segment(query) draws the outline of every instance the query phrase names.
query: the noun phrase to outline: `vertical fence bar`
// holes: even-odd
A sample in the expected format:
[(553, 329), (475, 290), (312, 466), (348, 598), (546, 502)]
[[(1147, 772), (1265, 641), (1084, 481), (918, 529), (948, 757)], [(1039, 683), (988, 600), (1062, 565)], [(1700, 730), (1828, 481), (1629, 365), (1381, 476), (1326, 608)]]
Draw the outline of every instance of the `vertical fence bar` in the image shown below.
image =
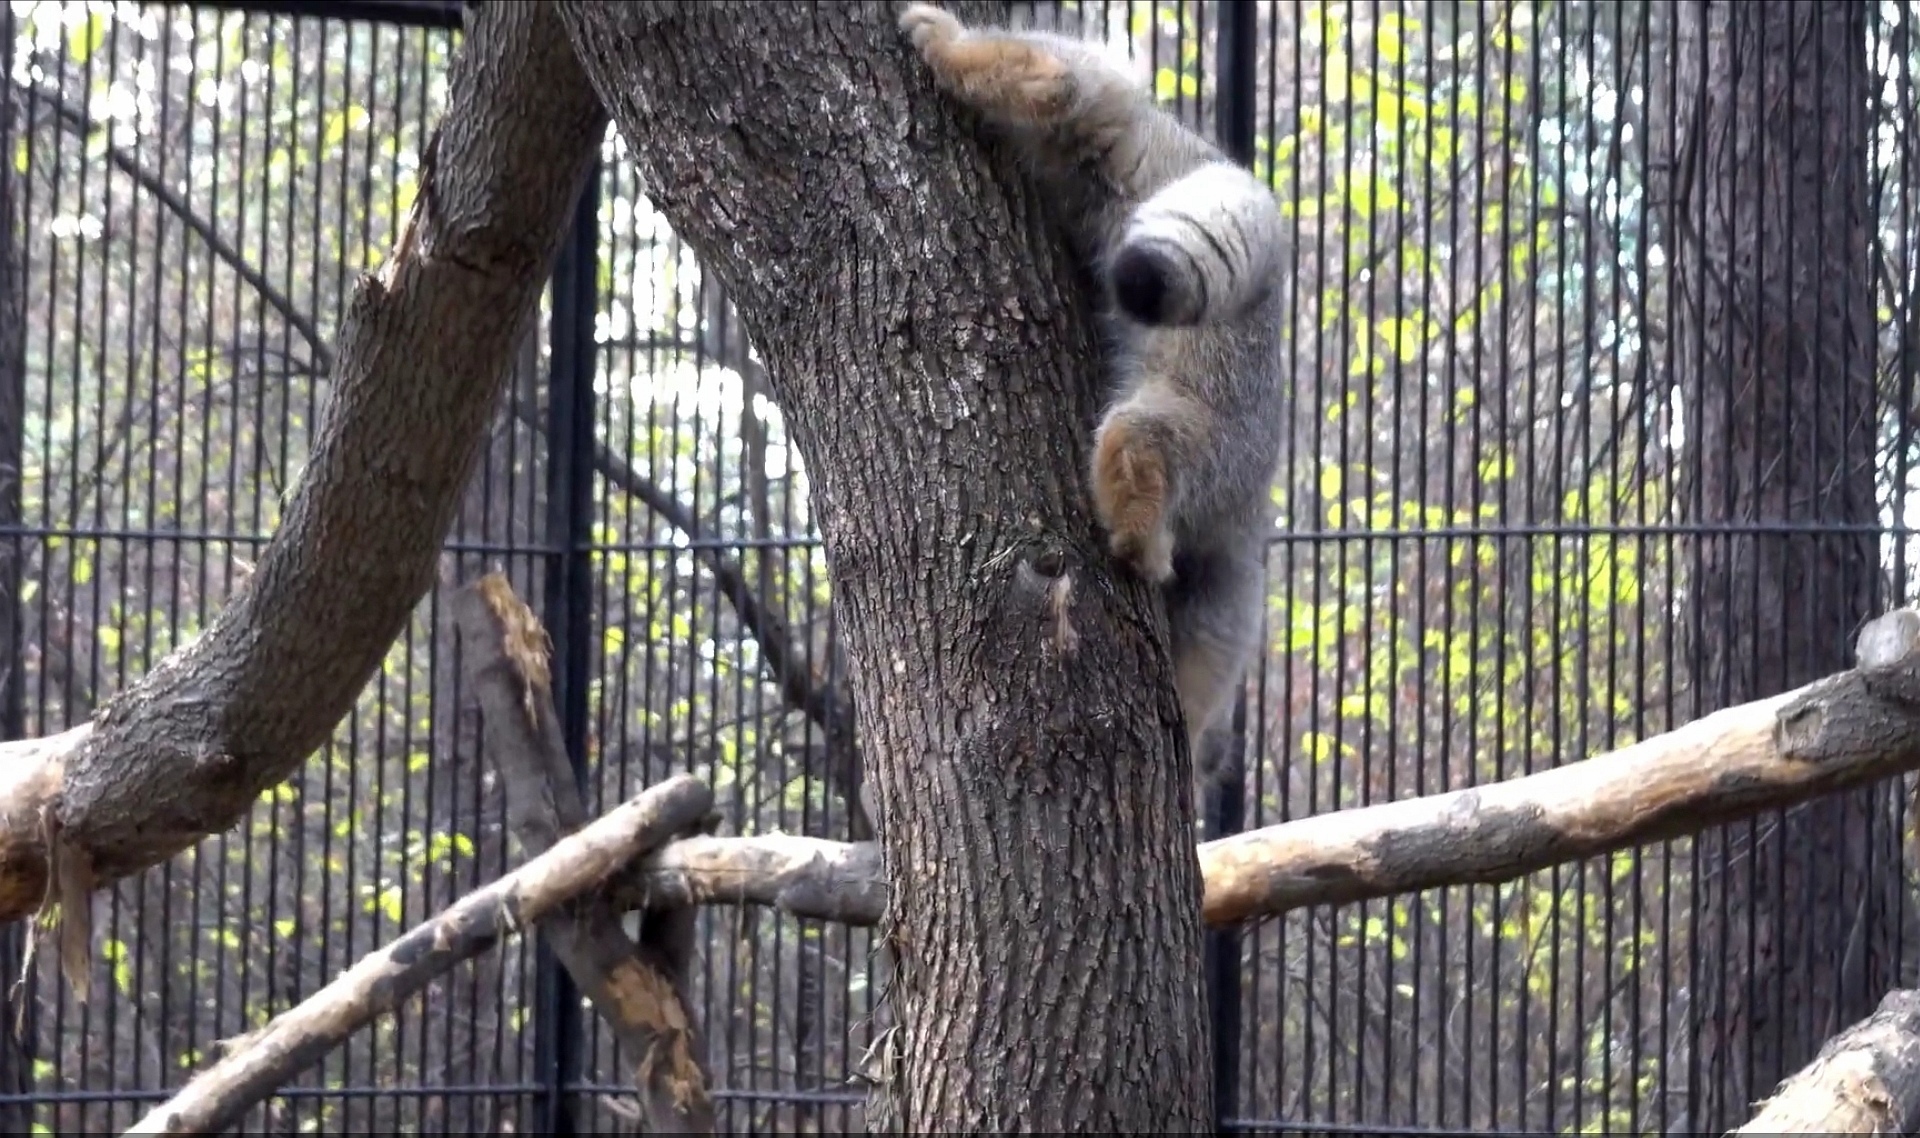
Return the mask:
[[(1215, 137), (1229, 158), (1245, 166), (1252, 166), (1255, 152), (1257, 88), (1257, 9), (1255, 0), (1221, 0), (1216, 28)], [(1204, 961), (1213, 1062), (1213, 1094), (1216, 1131), (1238, 1113), (1241, 1036), (1241, 935), (1235, 928), (1207, 932)], [(1204, 745), (1216, 753), (1200, 804), (1206, 837), (1213, 839), (1242, 830), (1245, 817), (1245, 753), (1247, 702), (1244, 683), (1237, 697), (1226, 739), (1217, 730)]]
[[(26, 403), (25, 242), (21, 239), (17, 179), (13, 156), (21, 130), (14, 86), (10, 82), (0, 96), (0, 173), (0, 525), (17, 529), (23, 522), (22, 481)], [(0, 646), (6, 665), (0, 684), (0, 738), (13, 741), (26, 735), (22, 666), (25, 659), (22, 636), (25, 541), (17, 534), (0, 547)], [(32, 1057), (37, 1041), (37, 1000), (31, 984), (22, 984), (18, 993), (0, 992), (0, 1094), (26, 1096), (33, 1090)], [(26, 922), (14, 922), (0, 932), (0, 977), (18, 977), (24, 957)], [(27, 1133), (32, 1120), (32, 1104), (21, 1100), (0, 1108), (0, 1133)], [(0, 39), (8, 77), (13, 75), (18, 27), (11, 5), (0, 11)], [(16, 1024), (17, 1000), (26, 1012)]]
[[(597, 361), (594, 333), (597, 308), (598, 216), (603, 171), (597, 160), (578, 201), (571, 233), (559, 252), (553, 277), (549, 334), (550, 400), (547, 434), (547, 530), (558, 549), (545, 589), (546, 623), (553, 642), (555, 700), (563, 737), (576, 782), (584, 789), (589, 712), (588, 695), (592, 659), (591, 556), (591, 484), (594, 437), (593, 386)], [(577, 1133), (572, 1094), (581, 1081), (585, 1040), (580, 994), (542, 937), (536, 955), (538, 1003), (535, 1055), (544, 1085), (543, 1120), (545, 1133), (558, 1136)]]

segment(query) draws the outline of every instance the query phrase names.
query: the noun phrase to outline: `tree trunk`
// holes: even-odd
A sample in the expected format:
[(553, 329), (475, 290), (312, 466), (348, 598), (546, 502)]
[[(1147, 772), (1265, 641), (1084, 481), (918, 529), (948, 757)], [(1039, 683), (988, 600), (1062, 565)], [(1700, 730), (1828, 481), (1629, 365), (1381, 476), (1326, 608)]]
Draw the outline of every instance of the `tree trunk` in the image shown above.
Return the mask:
[(649, 194), (734, 297), (806, 462), (831, 568), (892, 903), (887, 922), (899, 1036), (886, 1042), (898, 1124), (915, 1131), (1193, 1132), (1211, 1127), (1191, 795), (1160, 612), (1148, 588), (1108, 559), (1081, 487), (1099, 356), (1075, 269), (1010, 162), (977, 146), (907, 52), (889, 3), (561, 3), (575, 48), (642, 167)]
[[(1691, 656), (1699, 712), (1763, 697), (1846, 667), (1849, 635), (1877, 609), (1878, 583), (1874, 462), (1876, 396), (1868, 249), (1866, 7), (1845, 3), (1763, 2), (1680, 6), (1676, 32), (1677, 128), (1668, 228), (1674, 263), (1675, 356), (1691, 442), (1682, 502), (1691, 520), (1712, 527), (1792, 524), (1864, 527), (1853, 532), (1705, 534), (1693, 542)], [(1777, 815), (1701, 835), (1694, 889), (1695, 1120), (1698, 1129), (1724, 1130), (1835, 1031), (1866, 1014), (1891, 980), (1899, 836), (1885, 785), (1808, 803)]]

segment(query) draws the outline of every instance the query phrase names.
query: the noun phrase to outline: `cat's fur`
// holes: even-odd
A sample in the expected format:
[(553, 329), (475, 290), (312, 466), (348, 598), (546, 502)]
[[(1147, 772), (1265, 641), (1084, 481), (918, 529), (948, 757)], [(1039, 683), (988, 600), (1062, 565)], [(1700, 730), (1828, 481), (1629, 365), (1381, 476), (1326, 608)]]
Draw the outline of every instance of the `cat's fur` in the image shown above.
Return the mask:
[(900, 24), (943, 91), (975, 110), (1000, 138), (1016, 147), (1075, 245), (1107, 287), (1103, 314), (1113, 390), (1096, 432), (1090, 473), (1093, 501), (1115, 555), (1162, 588), (1170, 623), (1178, 692), (1196, 761), (1202, 734), (1226, 709), (1260, 635), (1265, 551), (1274, 518), (1270, 492), (1282, 442), (1283, 227), (1271, 188), (1157, 107), (1139, 83), (1094, 44), (1037, 31), (966, 27), (938, 6), (914, 2), (901, 11)]

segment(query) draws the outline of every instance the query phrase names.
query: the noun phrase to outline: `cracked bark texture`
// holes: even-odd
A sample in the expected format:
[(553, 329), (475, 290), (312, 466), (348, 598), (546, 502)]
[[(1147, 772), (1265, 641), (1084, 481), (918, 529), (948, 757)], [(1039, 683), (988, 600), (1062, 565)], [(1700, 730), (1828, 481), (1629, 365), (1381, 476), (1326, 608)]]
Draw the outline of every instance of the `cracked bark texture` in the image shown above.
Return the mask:
[(1090, 310), (1064, 247), (1008, 161), (981, 148), (906, 51), (890, 3), (702, 3), (559, 3), (581, 60), (639, 160), (650, 195), (735, 300), (806, 461), (831, 568), (892, 903), (885, 929), (897, 961), (891, 991), (900, 1034), (889, 1043), (887, 1122), (917, 1131), (1190, 1132), (1210, 1127), (1209, 1057), (1202, 1016), (1198, 867), (1162, 618), (1148, 588), (1108, 561), (1081, 482), (1098, 362)]
[(1831, 1134), (1912, 1134), (1920, 1122), (1920, 992), (1897, 989), (1884, 996), (1874, 1013), (1828, 1041), (1806, 1067), (1783, 1082), (1759, 1108), (1748, 1124), (1729, 1133), (1736, 1135)]

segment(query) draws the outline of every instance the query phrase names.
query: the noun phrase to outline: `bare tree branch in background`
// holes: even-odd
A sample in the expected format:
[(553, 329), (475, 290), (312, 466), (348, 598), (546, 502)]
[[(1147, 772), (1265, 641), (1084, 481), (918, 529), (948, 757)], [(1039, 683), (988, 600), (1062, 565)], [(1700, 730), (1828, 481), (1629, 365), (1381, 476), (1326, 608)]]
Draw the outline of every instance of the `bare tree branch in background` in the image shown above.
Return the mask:
[[(313, 353), (313, 364), (323, 373), (333, 372), (333, 352), (313, 319), (281, 292), (221, 234), (211, 221), (197, 212), (186, 199), (124, 149), (109, 143), (105, 149), (107, 160), (125, 174), (198, 237), (212, 254), (225, 264), (302, 337)], [(59, 93), (24, 84), (14, 84), (29, 106), (45, 105), (62, 128), (85, 140), (105, 127), (94, 120), (82, 109), (69, 105)]]

